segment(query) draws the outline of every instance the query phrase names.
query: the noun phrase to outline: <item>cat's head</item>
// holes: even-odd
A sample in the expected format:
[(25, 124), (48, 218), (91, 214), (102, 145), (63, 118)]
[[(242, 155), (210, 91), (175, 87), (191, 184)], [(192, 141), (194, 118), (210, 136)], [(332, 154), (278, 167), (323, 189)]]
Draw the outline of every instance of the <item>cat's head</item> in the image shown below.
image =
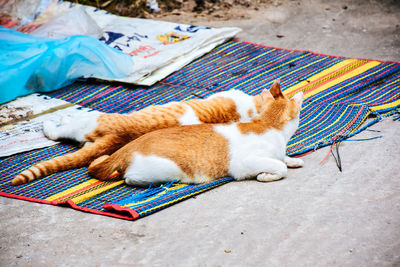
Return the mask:
[(279, 80), (275, 81), (270, 90), (265, 89), (261, 94), (262, 108), (261, 119), (265, 120), (269, 123), (273, 125), (274, 128), (282, 129), (283, 131), (284, 128), (288, 130), (288, 134), (292, 135), (298, 127), (299, 121), (299, 117), (302, 105), (303, 99), (303, 94), (301, 91), (289, 99), (282, 93)]

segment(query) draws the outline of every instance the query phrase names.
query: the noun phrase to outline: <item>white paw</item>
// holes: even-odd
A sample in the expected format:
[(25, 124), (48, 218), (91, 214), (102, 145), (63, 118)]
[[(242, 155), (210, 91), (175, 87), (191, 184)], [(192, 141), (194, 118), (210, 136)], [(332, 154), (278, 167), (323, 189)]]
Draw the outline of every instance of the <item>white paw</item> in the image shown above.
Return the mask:
[(293, 158), (286, 156), (284, 160), (285, 164), (286, 162), (287, 167), (294, 168), (298, 168), (303, 166), (304, 165), (304, 161), (302, 159), (298, 158)]
[(279, 174), (262, 173), (261, 173), (257, 175), (257, 180), (261, 182), (267, 182), (276, 181), (281, 179), (285, 177), (284, 176)]
[(72, 121), (71, 117), (66, 115), (64, 115), (61, 117), (60, 124), (62, 125), (66, 125), (71, 123)]
[(46, 137), (52, 140), (57, 140), (58, 138), (57, 131), (57, 127), (54, 122), (50, 121), (44, 121), (43, 124), (43, 132)]

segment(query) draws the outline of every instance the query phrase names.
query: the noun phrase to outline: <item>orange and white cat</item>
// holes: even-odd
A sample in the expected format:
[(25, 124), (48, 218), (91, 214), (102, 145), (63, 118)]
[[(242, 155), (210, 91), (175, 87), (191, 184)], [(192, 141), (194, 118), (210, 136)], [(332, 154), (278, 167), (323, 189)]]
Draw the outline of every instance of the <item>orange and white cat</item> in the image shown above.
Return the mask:
[(96, 111), (88, 112), (86, 116), (79, 118), (71, 118), (70, 122), (58, 127), (50, 121), (44, 123), (44, 132), (47, 137), (54, 140), (69, 139), (85, 144), (82, 148), (75, 152), (44, 161), (29, 168), (16, 176), (12, 181), (13, 185), (23, 184), (60, 171), (87, 166), (95, 159), (102, 155), (109, 155), (129, 142), (146, 133), (159, 129), (185, 125), (205, 123), (220, 123), (236, 121), (249, 121), (259, 114), (261, 105), (260, 96), (250, 96), (238, 90), (231, 90), (217, 93), (204, 100), (191, 100), (183, 102), (174, 102), (159, 106), (151, 106), (128, 115), (116, 114), (107, 114)]
[(208, 182), (221, 177), (230, 176), (237, 180), (247, 179), (256, 177), (257, 181), (273, 181), (285, 177), (287, 173), (287, 167), (300, 167), (304, 162), (300, 159), (285, 157), (287, 143), (298, 127), (302, 100), (302, 93), (297, 94), (291, 99), (286, 98), (281, 92), (279, 83), (276, 82), (269, 91), (265, 89), (261, 95), (262, 106), (260, 115), (247, 122), (224, 124), (205, 124), (184, 126), (162, 129), (148, 133), (132, 141), (111, 155), (105, 155), (93, 161), (89, 168), (89, 174), (101, 180), (107, 180), (113, 177), (113, 173), (118, 172), (128, 185), (146, 186), (152, 183), (163, 183), (175, 180), (185, 183), (197, 183)]

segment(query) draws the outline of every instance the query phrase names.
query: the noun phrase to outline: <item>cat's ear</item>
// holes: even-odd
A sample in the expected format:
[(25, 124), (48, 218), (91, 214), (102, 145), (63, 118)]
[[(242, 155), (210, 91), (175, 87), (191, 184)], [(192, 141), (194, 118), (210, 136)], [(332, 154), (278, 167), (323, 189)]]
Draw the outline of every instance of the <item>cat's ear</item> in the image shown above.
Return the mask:
[(271, 87), (270, 92), (275, 99), (280, 98), (284, 98), (284, 94), (283, 96), (280, 86), (280, 80), (278, 79), (276, 80), (275, 81)]
[(261, 99), (261, 103), (264, 103), (269, 97), (269, 99), (273, 99), (273, 97), (271, 93), (268, 89), (264, 89), (261, 93), (260, 95)]
[(303, 92), (301, 91), (297, 93), (291, 98), (293, 99), (297, 102), (299, 107), (301, 107), (303, 102)]

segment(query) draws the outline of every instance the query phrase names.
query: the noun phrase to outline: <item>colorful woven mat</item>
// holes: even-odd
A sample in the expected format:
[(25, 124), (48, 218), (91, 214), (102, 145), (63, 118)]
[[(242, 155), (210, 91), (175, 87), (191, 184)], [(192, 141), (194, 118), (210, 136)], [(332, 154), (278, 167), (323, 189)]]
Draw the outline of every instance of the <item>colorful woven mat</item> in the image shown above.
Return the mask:
[[(238, 89), (252, 95), (258, 94), (265, 88), (269, 88), (274, 80), (279, 78), (285, 94), (290, 96), (302, 90), (305, 97), (299, 129), (289, 143), (287, 149), (289, 155), (298, 155), (345, 139), (364, 129), (361, 125), (371, 112), (376, 118), (368, 124), (379, 121), (383, 115), (394, 113), (400, 105), (400, 64), (372, 60), (352, 59), (322, 55), (304, 51), (286, 50), (233, 41), (224, 44), (150, 88), (120, 86), (99, 84), (78, 83), (48, 95), (105, 112), (127, 113), (152, 105), (198, 98), (204, 98), (216, 92), (232, 89)], [(127, 219), (137, 219), (207, 190), (231, 181), (229, 177), (220, 179), (210, 183), (194, 185), (172, 183), (148, 189), (127, 186), (122, 181), (102, 182), (88, 176), (86, 168), (64, 171), (19, 187), (10, 186), (11, 179), (18, 173), (35, 163), (76, 150), (75, 146), (68, 144), (62, 144), (0, 159), (0, 195), (55, 205), (65, 204), (80, 210)]]

